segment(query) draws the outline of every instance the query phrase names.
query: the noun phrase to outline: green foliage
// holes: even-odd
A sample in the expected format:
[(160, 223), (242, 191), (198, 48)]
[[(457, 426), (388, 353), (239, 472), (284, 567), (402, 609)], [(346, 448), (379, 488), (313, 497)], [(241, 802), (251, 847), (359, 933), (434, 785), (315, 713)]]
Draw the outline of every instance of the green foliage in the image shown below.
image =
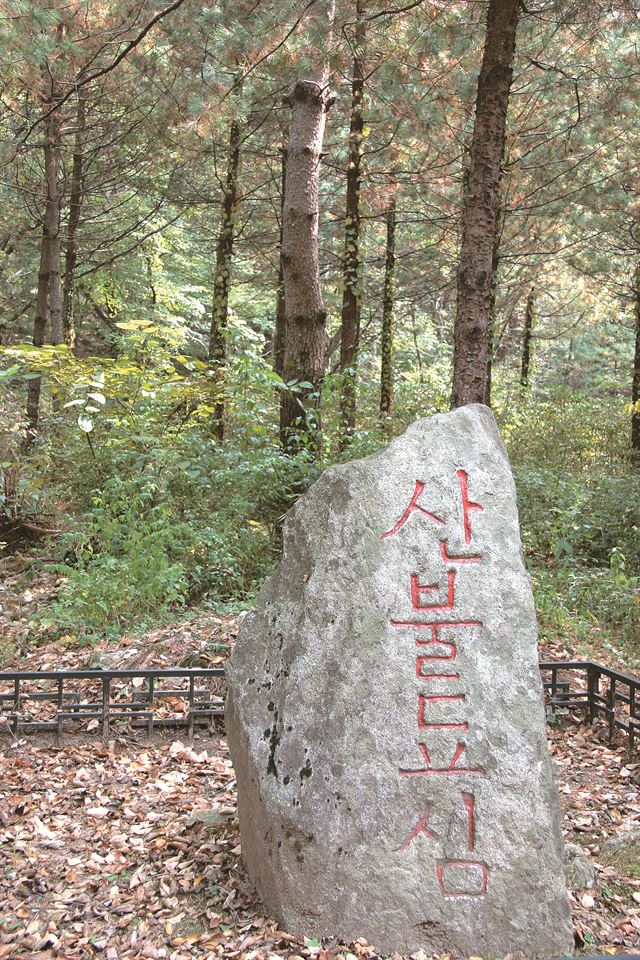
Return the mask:
[(113, 474), (91, 498), (91, 506), (60, 541), (57, 550), (66, 561), (55, 563), (52, 569), (66, 577), (57, 600), (44, 619), (46, 625), (61, 632), (71, 628), (96, 635), (111, 626), (131, 626), (141, 619), (160, 617), (184, 603), (204, 600), (212, 604), (239, 603), (251, 599), (272, 567), (278, 544), (278, 519), (291, 498), (291, 486), (296, 476), (304, 483), (305, 465), (298, 466), (275, 449), (198, 451), (196, 438), (189, 438), (153, 464), (148, 462), (143, 474), (137, 475), (140, 451), (118, 449), (110, 462), (123, 476)]
[(515, 468), (519, 507), (525, 545), (528, 556), (536, 563), (579, 563), (596, 567), (608, 566), (613, 555), (624, 555), (626, 567), (635, 575), (640, 575), (640, 515), (638, 509), (640, 498), (640, 475), (630, 472), (616, 476), (601, 472), (571, 474), (554, 466), (535, 469), (519, 464)]
[(638, 600), (638, 578), (620, 569), (620, 559), (613, 553), (610, 568), (596, 568), (567, 563), (559, 566), (533, 568), (533, 584), (542, 638), (565, 643), (579, 655), (601, 660), (603, 649), (617, 660), (618, 664), (632, 670), (640, 668), (640, 651), (637, 640), (640, 623), (640, 604)]
[(617, 396), (606, 398), (562, 386), (538, 395), (518, 389), (509, 378), (498, 378), (496, 383), (494, 409), (512, 460), (535, 470), (541, 464), (554, 463), (565, 475), (581, 470), (591, 470), (596, 466), (619, 467), (628, 457), (629, 413), (622, 398)]
[[(100, 362), (56, 361), (55, 378), (62, 395), (72, 398), (48, 415), (55, 426), (40, 442), (29, 463), (29, 489), (45, 491), (69, 505), (68, 530), (58, 542), (53, 570), (64, 578), (55, 602), (40, 620), (51, 632), (71, 631), (96, 636), (164, 616), (187, 603), (202, 601), (215, 605), (245, 603), (253, 597), (271, 568), (279, 548), (279, 520), (296, 495), (317, 475), (317, 468), (304, 453), (294, 458), (282, 454), (272, 424), (280, 381), (254, 347), (248, 346), (236, 356), (228, 367), (227, 392), (233, 414), (228, 440), (221, 446), (211, 439), (212, 392), (207, 365), (178, 352), (179, 338), (159, 325), (125, 323), (119, 358)], [(29, 370), (34, 362), (32, 350), (25, 357), (13, 352)], [(90, 432), (83, 417), (91, 418)]]
[[(599, 470), (574, 474), (557, 467), (537, 468), (519, 465), (515, 471), (525, 556), (533, 576), (534, 591), (544, 637), (559, 638), (588, 652), (594, 636), (623, 662), (629, 664), (640, 657), (637, 640), (640, 623), (639, 585), (640, 581), (640, 517), (637, 505), (640, 497), (640, 476), (632, 473), (613, 475)], [(624, 655), (616, 648), (619, 643), (626, 645)]]
[(590, 627), (600, 624), (605, 625), (621, 636), (634, 639), (640, 626), (640, 605), (638, 601), (638, 577), (629, 575), (624, 567), (624, 560), (619, 553), (613, 553), (610, 568), (594, 569), (569, 563), (550, 569), (538, 568), (534, 574), (537, 602), (543, 620), (546, 625), (554, 623), (560, 636), (573, 618), (579, 625), (578, 632), (584, 639)]
[(43, 617), (43, 624), (61, 630), (72, 628), (75, 632), (91, 632), (109, 626), (120, 626), (151, 615), (160, 615), (172, 606), (185, 601), (187, 594), (187, 569), (184, 561), (185, 547), (193, 537), (187, 525), (178, 521), (168, 503), (158, 501), (159, 487), (152, 477), (124, 480), (113, 476), (92, 499), (92, 507), (84, 515), (82, 524), (63, 538), (59, 548), (66, 550), (66, 562), (54, 564), (53, 569), (65, 578), (56, 601)]
[[(35, 369), (44, 374), (65, 402), (47, 412), (53, 427), (34, 453), (23, 496), (59, 498), (70, 506), (69, 532), (60, 540), (55, 568), (64, 578), (57, 600), (42, 618), (50, 629), (98, 635), (164, 616), (187, 603), (242, 604), (250, 601), (271, 569), (280, 548), (279, 521), (286, 508), (328, 462), (367, 455), (401, 431), (411, 419), (447, 408), (448, 369), (433, 340), (432, 364), (420, 374), (400, 355), (394, 416), (379, 418), (377, 380), (361, 376), (359, 387), (360, 424), (346, 452), (333, 449), (338, 429), (339, 374), (326, 378), (323, 395), (324, 461), (316, 467), (308, 456), (286, 457), (278, 446), (275, 425), (279, 392), (286, 388), (262, 355), (260, 339), (246, 329), (229, 360), (226, 377), (227, 437), (223, 445), (213, 442), (210, 424), (215, 404), (208, 364), (185, 352), (180, 325), (130, 320), (120, 322), (119, 356), (81, 363), (63, 350), (38, 352), (14, 347), (10, 357), (16, 376)], [(626, 413), (623, 404), (560, 389), (545, 397), (517, 391), (508, 377), (496, 376), (497, 414), (514, 464), (525, 551), (531, 569), (544, 631), (580, 639), (606, 624), (616, 637), (629, 638), (638, 627), (637, 585), (640, 574), (640, 476), (630, 468), (620, 436)], [(90, 438), (84, 418), (91, 418)]]

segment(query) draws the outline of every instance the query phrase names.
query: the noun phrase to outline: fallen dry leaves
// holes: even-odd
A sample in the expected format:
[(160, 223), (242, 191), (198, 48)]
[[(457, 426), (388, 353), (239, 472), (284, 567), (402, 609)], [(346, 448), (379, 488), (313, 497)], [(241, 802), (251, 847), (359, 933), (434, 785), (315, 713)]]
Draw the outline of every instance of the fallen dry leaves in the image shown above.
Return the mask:
[[(16, 740), (4, 732), (0, 757), (0, 960), (38, 960), (104, 957), (108, 960), (238, 958), (242, 960), (270, 960), (279, 957), (331, 960), (341, 954), (347, 960), (376, 959), (377, 953), (363, 941), (352, 944), (300, 942), (263, 915), (241, 866), (234, 774), (222, 737), (200, 734), (193, 742), (125, 736), (101, 745), (90, 732), (73, 736), (60, 748), (42, 735)], [(640, 879), (632, 865), (626, 871), (605, 854), (606, 838), (640, 829), (640, 764), (628, 762), (623, 750), (609, 748), (574, 717), (550, 729), (550, 746), (558, 774), (566, 840), (580, 844), (594, 860), (597, 878), (596, 888), (571, 893), (577, 941), (588, 952), (629, 953), (640, 946)], [(124, 644), (122, 666), (175, 665), (189, 658), (217, 658), (236, 630), (229, 619), (206, 616), (201, 623), (180, 624)], [(51, 645), (33, 652), (28, 664), (31, 669), (64, 662), (66, 667), (82, 667), (95, 652)], [(179, 660), (173, 647), (179, 630)]]
[(608, 842), (636, 836), (636, 845), (630, 845), (631, 851), (640, 849), (640, 757), (632, 763), (623, 747), (611, 748), (605, 744), (605, 723), (594, 724), (594, 729), (569, 716), (561, 725), (549, 729), (549, 743), (556, 770), (561, 799), (565, 840), (579, 845), (590, 855), (596, 871), (596, 887), (592, 890), (571, 892), (572, 906), (577, 943), (593, 953), (604, 951), (627, 952), (640, 946), (640, 862), (618, 863), (607, 848)]

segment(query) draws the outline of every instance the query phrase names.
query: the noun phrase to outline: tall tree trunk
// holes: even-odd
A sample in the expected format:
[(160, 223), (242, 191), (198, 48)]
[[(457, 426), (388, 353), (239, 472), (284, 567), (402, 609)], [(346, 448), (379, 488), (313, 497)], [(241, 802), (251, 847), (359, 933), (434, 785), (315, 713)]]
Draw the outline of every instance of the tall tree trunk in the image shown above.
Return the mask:
[(424, 379), (422, 355), (420, 351), (417, 328), (415, 310), (415, 303), (412, 302), (410, 306), (410, 312), (412, 336), (414, 344), (420, 386), (424, 387), (425, 383)]
[(281, 153), (282, 157), (281, 164), (281, 201), (279, 235), (279, 265), (275, 324), (273, 340), (273, 367), (275, 372), (282, 378), (284, 371), (284, 359), (286, 324), (284, 279), (284, 273), (282, 253), (284, 206), (286, 175), (286, 151), (283, 146)]
[[(490, 299), (490, 307), (488, 329), (488, 339), (486, 385), (485, 399), (484, 401), (487, 406), (491, 406), (492, 375), (494, 354), (495, 352), (495, 335), (497, 290), (498, 284), (499, 252), (500, 248), (501, 232), (498, 227), (495, 236), (492, 259), (492, 273)], [(503, 211), (499, 211), (498, 218), (498, 224), (500, 220), (500, 213)]]
[(454, 350), (452, 408), (474, 402), (484, 403), (487, 395), (487, 365), (494, 253), (500, 203), (500, 187), (509, 95), (513, 73), (513, 62), (520, 0), (489, 0), (486, 38), (482, 66), (479, 78), (469, 174), (469, 191), (464, 207), (458, 282), (457, 314), (454, 329)]
[(65, 256), (65, 264), (63, 288), (63, 319), (64, 341), (72, 350), (75, 346), (76, 334), (74, 315), (74, 303), (75, 271), (77, 263), (77, 237), (84, 186), (83, 179), (84, 145), (86, 122), (86, 109), (87, 91), (85, 86), (77, 91), (76, 129), (73, 152), (72, 174), (70, 192), (69, 215)]
[(393, 193), (386, 214), (386, 250), (383, 295), (381, 343), (381, 373), (380, 412), (384, 415), (389, 415), (392, 409), (393, 401), (393, 362), (394, 328), (395, 270), (396, 199), (396, 187), (394, 184)]
[[(62, 298), (60, 282), (60, 151), (61, 117), (59, 109), (53, 109), (46, 121), (44, 138), (44, 177), (45, 199), (33, 335), (33, 345), (40, 347), (45, 343), (48, 313), (51, 317), (51, 342), (57, 344), (63, 342), (62, 317)], [(27, 395), (27, 424), (29, 443), (33, 441), (38, 431), (41, 388), (41, 377), (36, 377), (28, 382)], [(44, 99), (45, 111), (51, 110), (60, 96), (57, 83), (51, 78), (48, 95)]]
[(343, 272), (344, 285), (341, 318), (341, 338), (340, 361), (341, 383), (340, 412), (340, 449), (345, 448), (355, 428), (356, 418), (356, 399), (358, 351), (360, 334), (361, 288), (360, 226), (361, 220), (360, 203), (362, 179), (362, 151), (364, 122), (362, 112), (364, 88), (365, 0), (356, 0), (356, 17), (355, 44), (352, 79), (352, 91), (346, 200), (345, 237)]
[(154, 281), (153, 264), (153, 257), (149, 254), (145, 254), (146, 269), (147, 277), (147, 284), (149, 291), (149, 302), (152, 312), (157, 307), (157, 293)]
[(631, 434), (631, 446), (636, 456), (640, 457), (640, 260), (637, 265), (635, 276), (635, 300), (634, 304), (635, 326), (635, 346), (632, 387), (632, 402), (634, 406), (632, 415)]
[(18, 515), (18, 500), (17, 496), (18, 474), (18, 469), (14, 466), (5, 466), (3, 469), (3, 479), (4, 501), (3, 509), (5, 516), (14, 521)]
[(226, 364), (226, 333), (227, 329), (230, 274), (236, 226), (237, 202), (240, 155), (241, 129), (238, 121), (234, 119), (231, 123), (229, 133), (229, 154), (221, 215), (220, 229), (217, 244), (211, 322), (209, 344), (209, 358), (215, 370), (215, 400), (214, 426), (216, 438), (222, 442), (224, 436), (224, 418), (225, 412), (224, 387), (224, 372)]
[[(56, 345), (64, 343), (63, 308), (63, 298), (61, 276), (61, 237), (60, 226), (61, 198), (58, 193), (55, 202), (55, 214), (56, 222), (55, 233), (51, 240), (50, 257), (49, 298), (49, 304), (51, 324), (51, 343)], [(60, 155), (59, 140), (56, 151), (57, 168), (58, 172)]]
[[(321, 292), (318, 244), (319, 207), (318, 202), (320, 170), (326, 116), (332, 101), (329, 88), (329, 44), (325, 38), (324, 44), (316, 43), (318, 63), (298, 80), (288, 99), (292, 109), (287, 155), (282, 251), (285, 297), (286, 334), (285, 338), (284, 379), (306, 385), (282, 394), (280, 412), (280, 438), (285, 449), (294, 452), (305, 445), (316, 451), (320, 443), (319, 401), (325, 366), (326, 311)], [(324, 0), (312, 7), (308, 19), (309, 25), (317, 30), (332, 31), (336, 0)]]
[(533, 336), (533, 329), (535, 318), (535, 303), (536, 289), (535, 284), (532, 284), (527, 298), (525, 314), (525, 320), (523, 333), (522, 356), (520, 382), (522, 387), (529, 387), (531, 364), (531, 344)]

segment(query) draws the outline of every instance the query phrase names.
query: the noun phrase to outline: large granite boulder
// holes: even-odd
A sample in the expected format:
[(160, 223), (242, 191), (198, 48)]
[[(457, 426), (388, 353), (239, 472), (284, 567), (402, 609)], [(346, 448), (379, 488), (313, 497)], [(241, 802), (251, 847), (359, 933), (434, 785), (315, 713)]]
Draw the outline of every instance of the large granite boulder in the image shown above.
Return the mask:
[(326, 471), (286, 517), (283, 560), (242, 626), (228, 672), (227, 731), (238, 784), (243, 859), (265, 906), (290, 932), (311, 937), (365, 938), (382, 951), (450, 953), (454, 956), (550, 955), (571, 952), (573, 939), (564, 879), (558, 800), (546, 743), (544, 710), (536, 651), (536, 623), (530, 582), (522, 561), (514, 485), (505, 449), (489, 408), (476, 405), (418, 421), (379, 454)]

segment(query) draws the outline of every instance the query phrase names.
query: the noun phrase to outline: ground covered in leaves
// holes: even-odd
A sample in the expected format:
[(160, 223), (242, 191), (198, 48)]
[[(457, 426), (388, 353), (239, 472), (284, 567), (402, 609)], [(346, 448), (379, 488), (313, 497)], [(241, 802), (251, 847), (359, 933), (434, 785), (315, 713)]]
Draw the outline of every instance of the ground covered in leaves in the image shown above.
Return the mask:
[[(25, 960), (104, 957), (110, 960), (213, 958), (222, 957), (261, 960), (272, 958), (376, 958), (375, 950), (362, 941), (354, 944), (300, 942), (263, 915), (242, 869), (233, 771), (221, 733), (200, 733), (192, 743), (166, 736), (147, 741), (140, 735), (119, 734), (103, 745), (92, 730), (79, 728), (58, 747), (47, 734), (17, 738), (0, 729), (0, 959)], [(610, 749), (596, 731), (570, 716), (550, 729), (550, 744), (560, 784), (565, 840), (582, 848), (595, 868), (595, 886), (571, 890), (577, 946), (587, 953), (631, 953), (640, 946), (640, 762), (629, 762), (622, 745)], [(3, 669), (80, 668), (99, 665), (116, 667), (211, 666), (220, 663), (236, 632), (233, 620), (208, 614), (123, 642), (118, 649), (81, 647), (73, 636), (35, 648), (23, 647)], [(568, 658), (566, 650), (545, 649), (548, 659)]]

